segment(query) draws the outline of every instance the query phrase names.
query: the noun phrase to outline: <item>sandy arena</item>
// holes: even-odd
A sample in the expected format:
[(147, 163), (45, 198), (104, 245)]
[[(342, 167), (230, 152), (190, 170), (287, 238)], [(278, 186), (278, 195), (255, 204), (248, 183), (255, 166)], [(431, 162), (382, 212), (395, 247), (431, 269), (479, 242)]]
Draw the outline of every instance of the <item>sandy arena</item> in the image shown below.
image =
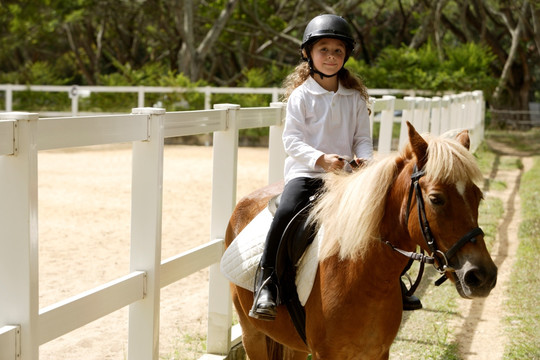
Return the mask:
[[(131, 144), (119, 144), (39, 153), (39, 264), (40, 308), (47, 306), (120, 277), (129, 272), (129, 262), (131, 187)], [(212, 147), (166, 145), (165, 149), (164, 172), (162, 258), (163, 260), (209, 241), (212, 167)], [(161, 290), (160, 359), (199, 359), (204, 342), (197, 340), (206, 336), (208, 293), (208, 273), (205, 269)], [(124, 308), (40, 347), (40, 358), (53, 360), (72, 359), (98, 360), (127, 358), (127, 337), (128, 309)], [(238, 198), (266, 184), (268, 175), (268, 150), (263, 148), (239, 148)]]

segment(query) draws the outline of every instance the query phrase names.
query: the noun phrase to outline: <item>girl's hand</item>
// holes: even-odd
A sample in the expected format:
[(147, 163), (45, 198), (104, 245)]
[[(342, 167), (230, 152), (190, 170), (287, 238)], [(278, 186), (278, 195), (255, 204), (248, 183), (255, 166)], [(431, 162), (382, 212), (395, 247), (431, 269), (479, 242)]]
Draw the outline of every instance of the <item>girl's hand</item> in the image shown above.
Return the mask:
[(357, 164), (357, 168), (362, 168), (368, 164), (368, 160), (364, 158), (356, 158), (355, 160)]
[(320, 166), (324, 171), (329, 172), (335, 172), (340, 170), (343, 169), (344, 165), (345, 165), (345, 161), (343, 158), (336, 154), (324, 154), (317, 160), (316, 165)]

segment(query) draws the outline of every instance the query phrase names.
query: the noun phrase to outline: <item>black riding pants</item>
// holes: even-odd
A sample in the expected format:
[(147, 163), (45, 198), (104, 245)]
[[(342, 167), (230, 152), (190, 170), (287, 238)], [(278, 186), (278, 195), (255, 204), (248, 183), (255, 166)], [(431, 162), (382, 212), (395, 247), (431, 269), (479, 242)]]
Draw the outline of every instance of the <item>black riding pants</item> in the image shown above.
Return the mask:
[(310, 197), (318, 193), (323, 184), (323, 180), (319, 178), (300, 177), (292, 179), (286, 184), (277, 210), (267, 236), (264, 249), (261, 260), (261, 266), (265, 268), (275, 268), (276, 256), (282, 235), (290, 221), (296, 213), (306, 206), (309, 202)]

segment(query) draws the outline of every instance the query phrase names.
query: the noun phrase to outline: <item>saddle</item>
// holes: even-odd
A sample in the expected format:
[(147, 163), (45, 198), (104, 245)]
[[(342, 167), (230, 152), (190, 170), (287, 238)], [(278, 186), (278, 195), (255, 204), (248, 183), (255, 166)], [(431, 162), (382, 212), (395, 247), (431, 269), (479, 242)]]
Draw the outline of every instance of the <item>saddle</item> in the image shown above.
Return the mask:
[[(294, 216), (287, 226), (281, 238), (277, 253), (275, 269), (280, 304), (285, 304), (295, 327), (304, 342), (306, 342), (305, 327), (306, 316), (304, 308), (299, 299), (295, 282), (296, 272), (296, 265), (303, 255), (306, 249), (313, 241), (316, 235), (315, 226), (309, 219), (309, 213), (316, 196), (310, 198), (310, 202)], [(282, 195), (279, 195), (271, 199), (268, 206), (271, 213), (274, 215)]]

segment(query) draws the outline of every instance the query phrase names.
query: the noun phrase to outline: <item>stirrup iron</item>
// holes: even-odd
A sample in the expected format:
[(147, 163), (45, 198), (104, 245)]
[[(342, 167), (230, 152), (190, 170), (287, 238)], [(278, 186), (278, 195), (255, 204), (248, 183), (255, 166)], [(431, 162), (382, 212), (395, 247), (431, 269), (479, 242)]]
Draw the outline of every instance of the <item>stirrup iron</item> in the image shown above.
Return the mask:
[[(274, 320), (277, 314), (277, 308), (279, 295), (279, 291), (277, 287), (272, 282), (272, 274), (263, 281), (254, 294), (254, 298), (252, 307), (249, 312), (249, 316), (255, 318), (259, 320), (272, 321)], [(275, 304), (275, 309), (262, 309), (257, 307), (261, 293), (261, 291), (268, 285), (275, 286), (276, 290), (276, 295), (274, 300)], [(271, 292), (273, 290), (269, 289), (267, 290)]]

